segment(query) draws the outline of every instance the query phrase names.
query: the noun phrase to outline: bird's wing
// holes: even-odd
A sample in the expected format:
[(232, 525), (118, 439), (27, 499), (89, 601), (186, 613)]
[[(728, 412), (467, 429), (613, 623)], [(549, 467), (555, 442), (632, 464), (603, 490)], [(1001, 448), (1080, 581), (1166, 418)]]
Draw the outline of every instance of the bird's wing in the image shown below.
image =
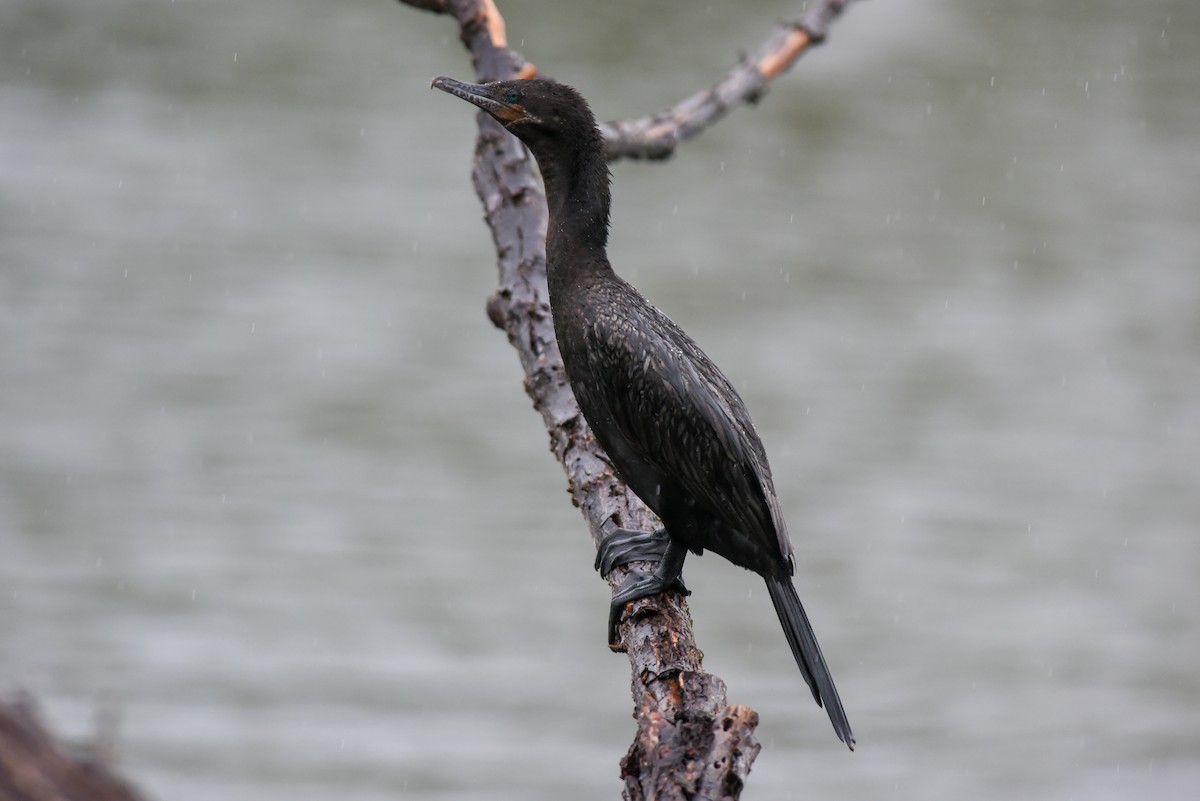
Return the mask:
[(596, 381), (607, 383), (600, 393), (609, 399), (609, 412), (625, 446), (660, 476), (672, 476), (686, 494), (710, 516), (747, 541), (739, 544), (774, 561), (781, 556), (791, 564), (791, 548), (774, 490), (765, 451), (739, 395), (718, 368), (690, 337), (652, 305), (637, 295), (638, 309), (611, 304), (598, 303), (590, 320), (588, 352), (597, 369), (591, 371)]

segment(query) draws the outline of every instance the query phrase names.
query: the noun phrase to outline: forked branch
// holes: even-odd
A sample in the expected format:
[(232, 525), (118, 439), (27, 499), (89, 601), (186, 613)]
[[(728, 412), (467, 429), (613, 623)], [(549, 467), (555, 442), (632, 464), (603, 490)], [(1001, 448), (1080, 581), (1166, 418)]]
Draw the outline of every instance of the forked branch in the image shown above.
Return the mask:
[[(652, 531), (658, 522), (644, 504), (617, 479), (579, 410), (565, 375), (552, 325), (546, 280), (544, 237), (547, 220), (545, 200), (532, 160), (521, 144), (488, 115), (480, 113), (473, 177), (497, 251), (500, 286), (487, 303), (488, 318), (505, 332), (523, 364), (526, 390), (544, 419), (552, 450), (564, 467), (573, 503), (581, 510), (597, 545), (611, 526)], [(621, 765), (626, 799), (738, 798), (759, 747), (754, 737), (758, 715), (748, 707), (728, 703), (723, 680), (703, 671), (685, 599), (673, 592), (636, 601), (621, 622), (620, 632), (631, 666), (633, 695), (638, 732)], [(786, 70), (807, 48), (823, 39), (828, 24), (849, 0), (821, 0), (797, 23), (780, 26), (758, 52), (710, 89), (651, 119), (604, 126), (610, 157), (664, 158), (678, 144), (719, 119), (736, 104), (755, 101), (768, 82)], [(532, 76), (538, 71), (507, 45), (504, 21), (492, 0), (399, 0), (414, 7), (454, 15), (480, 81)], [(615, 568), (609, 578), (615, 588), (625, 576), (625, 568)], [(597, 640), (601, 637), (605, 615), (597, 609)]]

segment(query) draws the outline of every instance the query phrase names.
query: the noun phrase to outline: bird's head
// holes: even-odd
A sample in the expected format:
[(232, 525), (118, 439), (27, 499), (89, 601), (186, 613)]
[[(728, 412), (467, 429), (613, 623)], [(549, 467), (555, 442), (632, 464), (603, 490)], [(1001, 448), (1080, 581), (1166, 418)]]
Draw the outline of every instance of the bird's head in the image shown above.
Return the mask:
[(431, 86), (470, 102), (494, 117), (510, 132), (533, 148), (541, 143), (574, 142), (591, 139), (597, 136), (595, 120), (587, 103), (579, 93), (571, 87), (546, 78), (537, 78), (477, 84), (466, 83), (445, 77), (437, 77)]

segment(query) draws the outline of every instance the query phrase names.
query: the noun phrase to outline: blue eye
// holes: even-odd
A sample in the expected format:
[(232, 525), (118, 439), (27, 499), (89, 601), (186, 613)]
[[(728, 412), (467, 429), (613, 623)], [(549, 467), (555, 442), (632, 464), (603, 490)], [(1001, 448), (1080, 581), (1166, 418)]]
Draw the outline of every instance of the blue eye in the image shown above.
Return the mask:
[(508, 89), (504, 96), (505, 102), (512, 103), (518, 102), (522, 98), (521, 92), (515, 89)]

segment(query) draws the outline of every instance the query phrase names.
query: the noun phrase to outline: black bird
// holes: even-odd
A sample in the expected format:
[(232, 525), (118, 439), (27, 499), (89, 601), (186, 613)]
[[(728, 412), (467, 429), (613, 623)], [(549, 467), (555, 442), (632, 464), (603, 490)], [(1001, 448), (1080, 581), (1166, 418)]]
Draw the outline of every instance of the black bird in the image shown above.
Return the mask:
[(682, 589), (681, 572), (686, 553), (710, 550), (763, 577), (795, 659), (819, 706), (824, 704), (838, 737), (852, 749), (856, 742), (816, 638), (792, 583), (793, 555), (764, 449), (741, 398), (714, 363), (685, 332), (613, 271), (606, 254), (610, 205), (609, 174), (602, 138), (586, 100), (572, 87), (542, 78), (475, 85), (440, 76), (431, 84), (488, 112), (526, 145), (537, 160), (545, 185), (549, 216), (546, 244), (549, 296), (554, 326), (569, 381), (583, 414), (619, 476), (662, 520), (665, 531), (652, 535), (618, 529), (603, 542), (597, 562), (605, 574), (615, 565), (652, 558), (661, 559), (655, 573), (632, 573), (614, 597), (609, 626), (610, 645), (616, 640), (616, 625), (627, 602), (669, 589)]

